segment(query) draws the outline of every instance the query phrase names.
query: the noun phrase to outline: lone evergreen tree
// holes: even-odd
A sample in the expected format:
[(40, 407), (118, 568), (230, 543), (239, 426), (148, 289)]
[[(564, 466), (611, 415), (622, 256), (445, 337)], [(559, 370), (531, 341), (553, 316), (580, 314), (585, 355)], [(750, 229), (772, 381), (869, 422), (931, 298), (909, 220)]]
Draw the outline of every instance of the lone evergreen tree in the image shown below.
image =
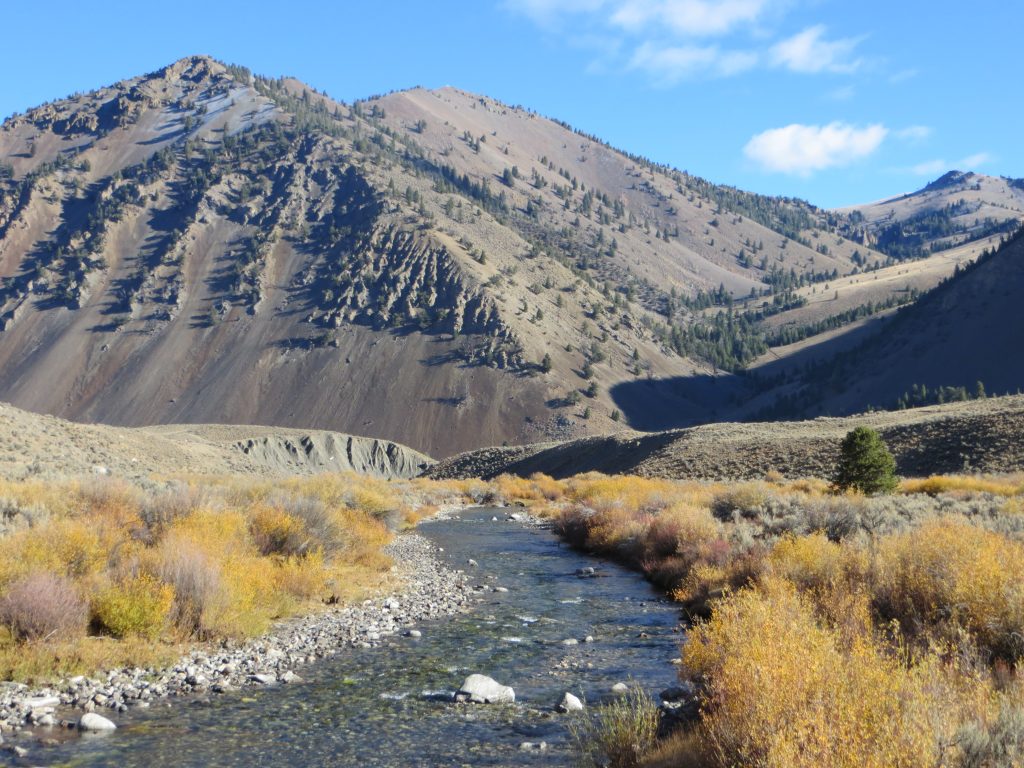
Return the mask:
[(895, 475), (895, 460), (877, 432), (869, 427), (860, 426), (850, 431), (841, 443), (841, 454), (833, 484), (836, 491), (856, 490), (866, 494), (890, 493), (897, 488), (898, 481)]

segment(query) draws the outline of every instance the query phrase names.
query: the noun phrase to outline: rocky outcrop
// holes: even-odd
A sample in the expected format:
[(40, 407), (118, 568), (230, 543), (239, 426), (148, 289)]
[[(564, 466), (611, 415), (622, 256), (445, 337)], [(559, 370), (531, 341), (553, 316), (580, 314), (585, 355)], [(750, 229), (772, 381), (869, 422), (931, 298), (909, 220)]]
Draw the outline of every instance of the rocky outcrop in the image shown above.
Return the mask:
[(238, 441), (234, 446), (254, 463), (276, 473), (298, 469), (316, 472), (351, 472), (383, 478), (412, 478), (424, 472), (433, 462), (429, 457), (397, 443), (369, 438), (325, 432), (319, 432), (299, 437), (283, 436), (266, 436)]

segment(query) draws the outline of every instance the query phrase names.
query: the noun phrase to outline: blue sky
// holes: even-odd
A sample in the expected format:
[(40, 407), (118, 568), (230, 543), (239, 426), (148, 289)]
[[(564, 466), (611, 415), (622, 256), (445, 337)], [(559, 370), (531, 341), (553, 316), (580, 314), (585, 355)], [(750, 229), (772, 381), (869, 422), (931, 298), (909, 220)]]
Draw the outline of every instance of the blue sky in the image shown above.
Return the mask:
[(825, 207), (864, 202), (915, 189), (951, 168), (1024, 178), (1024, 153), (1020, 148), (1020, 31), (1024, 26), (1024, 3), (900, 0), (480, 0), (472, 2), (313, 2), (292, 0), (286, 5), (256, 2), (86, 3), (60, 1), (45, 4), (13, 3), (5, 10), (4, 70), (0, 78), (0, 116), (155, 69), (190, 53), (207, 53), (269, 75), (291, 74), (345, 101), (414, 85), (453, 85), (560, 118), (619, 147), (723, 183), (765, 193), (798, 196)]

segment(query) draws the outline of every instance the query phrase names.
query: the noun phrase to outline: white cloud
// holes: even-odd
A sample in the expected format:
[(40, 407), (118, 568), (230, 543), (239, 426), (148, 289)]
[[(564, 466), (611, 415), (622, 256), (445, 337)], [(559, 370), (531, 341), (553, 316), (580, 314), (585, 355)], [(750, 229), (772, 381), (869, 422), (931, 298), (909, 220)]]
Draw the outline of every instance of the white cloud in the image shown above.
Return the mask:
[(869, 156), (876, 151), (888, 134), (888, 130), (880, 123), (860, 128), (841, 122), (833, 122), (825, 126), (796, 124), (765, 131), (752, 137), (743, 149), (746, 156), (756, 162), (765, 170), (805, 176), (824, 169), (846, 165)]
[(898, 84), (907, 81), (916, 77), (919, 73), (917, 69), (905, 69), (890, 75), (889, 80), (890, 84)]
[(770, 59), (775, 66), (784, 67), (794, 72), (807, 73), (833, 72), (840, 73), (851, 73), (860, 67), (862, 59), (849, 60), (850, 55), (863, 38), (846, 38), (829, 41), (823, 38), (827, 28), (823, 25), (816, 25), (808, 28), (801, 32), (774, 45), (770, 51)]
[(901, 139), (913, 143), (923, 141), (930, 137), (933, 131), (931, 127), (922, 125), (912, 125), (895, 132), (896, 136)]
[(669, 85), (697, 74), (710, 74), (720, 76), (731, 76), (747, 70), (755, 66), (758, 59), (757, 55), (751, 52), (739, 51), (722, 51), (716, 46), (670, 46), (662, 47), (649, 43), (644, 43), (637, 48), (629, 64), (630, 68), (643, 70), (654, 76), (660, 84)]
[[(659, 84), (671, 84), (693, 76), (722, 77), (747, 71), (759, 65), (803, 73), (854, 73), (866, 62), (854, 54), (863, 37), (828, 38), (825, 25), (811, 26), (796, 34), (771, 44), (775, 22), (799, 0), (499, 0), (506, 8), (527, 17), (550, 32), (556, 32), (568, 41), (580, 36), (614, 38), (613, 53), (602, 52), (601, 60), (591, 65), (591, 71), (611, 71), (617, 67), (646, 72)], [(837, 92), (836, 99), (849, 98), (852, 92)]]
[(653, 26), (670, 31), (681, 36), (720, 36), (728, 33), (738, 26), (755, 22), (769, 5), (769, 0), (627, 0), (618, 3), (611, 17), (613, 23), (628, 30), (637, 31)]
[(567, 14), (592, 13), (599, 10), (606, 4), (606, 0), (506, 0), (505, 5), (510, 10), (524, 14), (537, 23), (544, 25), (551, 23), (559, 17)]
[(976, 167), (990, 163), (993, 159), (990, 153), (986, 152), (979, 152), (963, 158), (957, 163), (957, 167), (964, 170), (972, 170)]
[(915, 175), (930, 177), (937, 176), (949, 170), (971, 171), (981, 166), (992, 162), (993, 156), (986, 151), (969, 155), (951, 163), (943, 159), (935, 159), (922, 162), (910, 167), (908, 170)]
[(947, 164), (945, 160), (938, 159), (923, 162), (913, 166), (910, 169), (913, 174), (923, 176), (935, 176), (940, 174), (948, 168)]

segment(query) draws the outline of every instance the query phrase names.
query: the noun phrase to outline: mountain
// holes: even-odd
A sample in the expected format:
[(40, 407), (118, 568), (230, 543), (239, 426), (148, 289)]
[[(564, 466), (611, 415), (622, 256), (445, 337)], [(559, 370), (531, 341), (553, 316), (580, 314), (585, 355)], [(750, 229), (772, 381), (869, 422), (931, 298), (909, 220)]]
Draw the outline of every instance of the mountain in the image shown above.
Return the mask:
[(944, 251), (966, 250), (975, 257), (984, 248), (992, 245), (989, 239), (1013, 232), (1024, 219), (1024, 181), (953, 170), (943, 175), (917, 192), (842, 211), (850, 216), (851, 226), (861, 226), (866, 233), (868, 242), (886, 254), (898, 258), (920, 257)]
[[(639, 413), (693, 423), (738, 412), (722, 379), (770, 354), (770, 345), (784, 341), (771, 324), (806, 326), (798, 313), (835, 280), (859, 281), (942, 257), (899, 246), (872, 211), (826, 211), (799, 200), (749, 194), (620, 151), (559, 121), (456, 89), (411, 89), (345, 105), (290, 78), (271, 79), (197, 55), (155, 72), (15, 115), (0, 125), (0, 397), (22, 408), (80, 420), (126, 425), (211, 422), (256, 423), (374, 435), (441, 457), (476, 446), (604, 433)], [(946, 261), (921, 278), (928, 288), (954, 268)], [(700, 381), (682, 393), (643, 382)]]
[(995, 394), (1019, 392), (1024, 385), (1024, 361), (1019, 353), (1024, 339), (1024, 316), (1017, 305), (1024, 293), (1024, 229), (997, 248), (991, 250), (884, 323), (881, 330), (831, 364), (827, 376), (813, 377), (803, 400), (815, 405), (806, 412), (829, 413), (851, 413), (871, 406), (885, 408), (976, 396), (980, 381), (984, 392)]

